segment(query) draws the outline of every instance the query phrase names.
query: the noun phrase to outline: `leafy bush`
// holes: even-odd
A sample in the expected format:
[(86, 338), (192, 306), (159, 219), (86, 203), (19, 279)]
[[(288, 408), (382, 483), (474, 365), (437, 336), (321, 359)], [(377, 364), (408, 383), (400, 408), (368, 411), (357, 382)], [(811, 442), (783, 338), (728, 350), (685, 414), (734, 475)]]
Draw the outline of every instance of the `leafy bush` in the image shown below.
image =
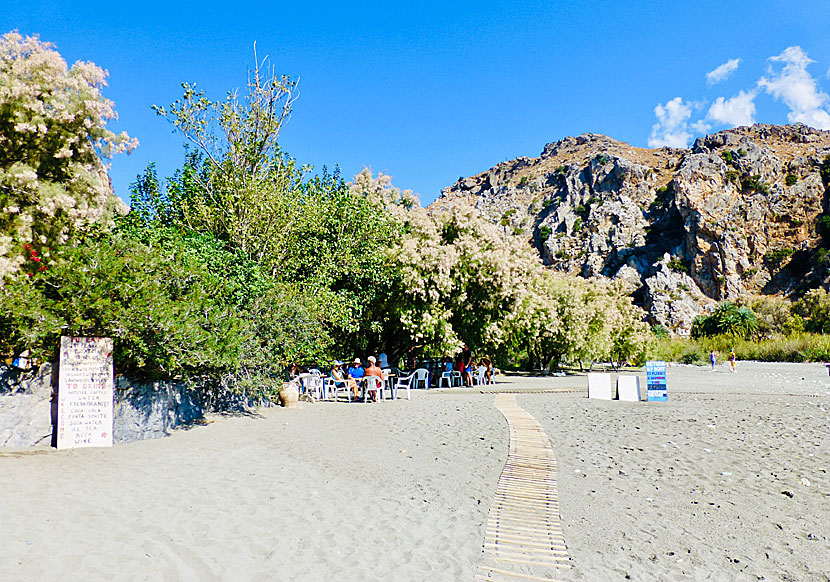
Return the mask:
[(821, 178), (825, 188), (830, 188), (830, 155), (828, 155), (823, 160), (819, 170)]
[(764, 260), (768, 262), (776, 264), (782, 260), (791, 256), (795, 253), (794, 249), (788, 248), (784, 248), (780, 249), (777, 249), (769, 252), (764, 256)]
[(722, 303), (708, 316), (698, 316), (694, 319), (691, 334), (693, 338), (707, 337), (718, 335), (727, 335), (747, 339), (754, 337), (759, 327), (757, 318), (750, 308), (740, 307), (728, 301)]
[(759, 175), (753, 175), (749, 176), (744, 176), (741, 180), (741, 190), (746, 193), (753, 192), (764, 194), (769, 194), (769, 186), (765, 183), (764, 183)]
[(690, 269), (684, 264), (682, 260), (676, 257), (673, 257), (668, 261), (667, 266), (672, 269), (679, 272), (688, 273)]
[(797, 183), (798, 182), (798, 178), (796, 175), (792, 174), (788, 174), (785, 179), (785, 182), (787, 186), (791, 186)]
[(668, 330), (665, 326), (659, 324), (655, 324), (651, 326), (651, 330), (655, 337), (659, 339), (666, 339), (670, 337), (670, 334)]
[(793, 311), (805, 319), (805, 330), (818, 333), (830, 333), (830, 295), (823, 289), (819, 288), (808, 291), (793, 307)]

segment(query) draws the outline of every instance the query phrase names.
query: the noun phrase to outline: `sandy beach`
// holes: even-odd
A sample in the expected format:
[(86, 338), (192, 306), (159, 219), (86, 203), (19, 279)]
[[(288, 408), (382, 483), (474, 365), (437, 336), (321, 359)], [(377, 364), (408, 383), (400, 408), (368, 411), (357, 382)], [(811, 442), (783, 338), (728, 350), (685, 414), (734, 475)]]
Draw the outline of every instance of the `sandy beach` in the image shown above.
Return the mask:
[(539, 422), (549, 437), (558, 465), (558, 489), (563, 533), (573, 568), (549, 575), (564, 580), (757, 580), (828, 581), (830, 574), (830, 380), (822, 365), (740, 363), (736, 374), (694, 366), (674, 366), (668, 370), (669, 403), (588, 401), (585, 376), (557, 378), (504, 377), (486, 390), (414, 391), (412, 399), (377, 404), (301, 403), (297, 410), (269, 408), (244, 416), (212, 416), (206, 425), (175, 432), (171, 437), (101, 449), (3, 451), (0, 456), (0, 579), (5, 580), (473, 580), (480, 562), (486, 522), (507, 453), (509, 437), (504, 417), (494, 406), (494, 390), (518, 391), (516, 402)]

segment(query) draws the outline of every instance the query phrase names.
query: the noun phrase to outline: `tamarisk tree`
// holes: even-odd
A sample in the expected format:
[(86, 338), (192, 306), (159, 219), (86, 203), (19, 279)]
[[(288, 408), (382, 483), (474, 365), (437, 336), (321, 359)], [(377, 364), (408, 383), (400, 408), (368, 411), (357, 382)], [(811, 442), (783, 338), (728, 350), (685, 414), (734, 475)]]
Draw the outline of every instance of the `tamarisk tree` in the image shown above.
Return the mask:
[(51, 245), (67, 241), (75, 229), (89, 224), (107, 221), (121, 202), (113, 195), (108, 178), (106, 161), (115, 153), (131, 151), (138, 143), (125, 133), (116, 134), (106, 128), (108, 121), (116, 117), (113, 103), (101, 95), (108, 73), (90, 62), (77, 62), (70, 68), (50, 43), (42, 42), (36, 36), (24, 37), (15, 31), (0, 36), (0, 277), (19, 271), (22, 264), (34, 257), (48, 259)]

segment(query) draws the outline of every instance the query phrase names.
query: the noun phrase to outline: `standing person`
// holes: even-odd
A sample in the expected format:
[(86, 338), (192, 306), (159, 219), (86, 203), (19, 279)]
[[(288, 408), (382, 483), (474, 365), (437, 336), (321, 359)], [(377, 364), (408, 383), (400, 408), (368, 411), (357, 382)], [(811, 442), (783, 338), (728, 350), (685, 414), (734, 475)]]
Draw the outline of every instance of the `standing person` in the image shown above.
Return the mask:
[(472, 352), (464, 342), (460, 356), (460, 364), (457, 368), (462, 374), (464, 383), (467, 387), (472, 386), (471, 364), (472, 360)]
[[(365, 369), (365, 373), (364, 377), (374, 376), (379, 378), (381, 383), (380, 384), (382, 390), (384, 380), (383, 374), (381, 368), (377, 366), (376, 362), (376, 358), (373, 356), (368, 356), (368, 362), (369, 366)], [(378, 394), (375, 390), (372, 400), (376, 402), (378, 398)]]
[(492, 378), (493, 372), (493, 366), (492, 362), (489, 357), (483, 357), (482, 360), (482, 365), (486, 368), (484, 376), (486, 385), (493, 384)]
[(714, 350), (713, 349), (710, 353), (709, 358), (711, 366), (711, 370), (714, 371), (715, 369), (717, 358), (716, 354)]
[(733, 374), (736, 370), (736, 356), (734, 352), (734, 349), (730, 349), (730, 352), (728, 357), (730, 364), (730, 369)]

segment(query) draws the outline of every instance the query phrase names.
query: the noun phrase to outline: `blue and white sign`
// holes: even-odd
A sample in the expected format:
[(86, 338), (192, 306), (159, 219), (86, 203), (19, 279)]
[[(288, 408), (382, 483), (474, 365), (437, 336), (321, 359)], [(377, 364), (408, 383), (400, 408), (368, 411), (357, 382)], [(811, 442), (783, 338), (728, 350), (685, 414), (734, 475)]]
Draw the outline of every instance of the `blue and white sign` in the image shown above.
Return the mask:
[(647, 401), (668, 401), (666, 375), (666, 365), (665, 361), (647, 361), (646, 366)]

